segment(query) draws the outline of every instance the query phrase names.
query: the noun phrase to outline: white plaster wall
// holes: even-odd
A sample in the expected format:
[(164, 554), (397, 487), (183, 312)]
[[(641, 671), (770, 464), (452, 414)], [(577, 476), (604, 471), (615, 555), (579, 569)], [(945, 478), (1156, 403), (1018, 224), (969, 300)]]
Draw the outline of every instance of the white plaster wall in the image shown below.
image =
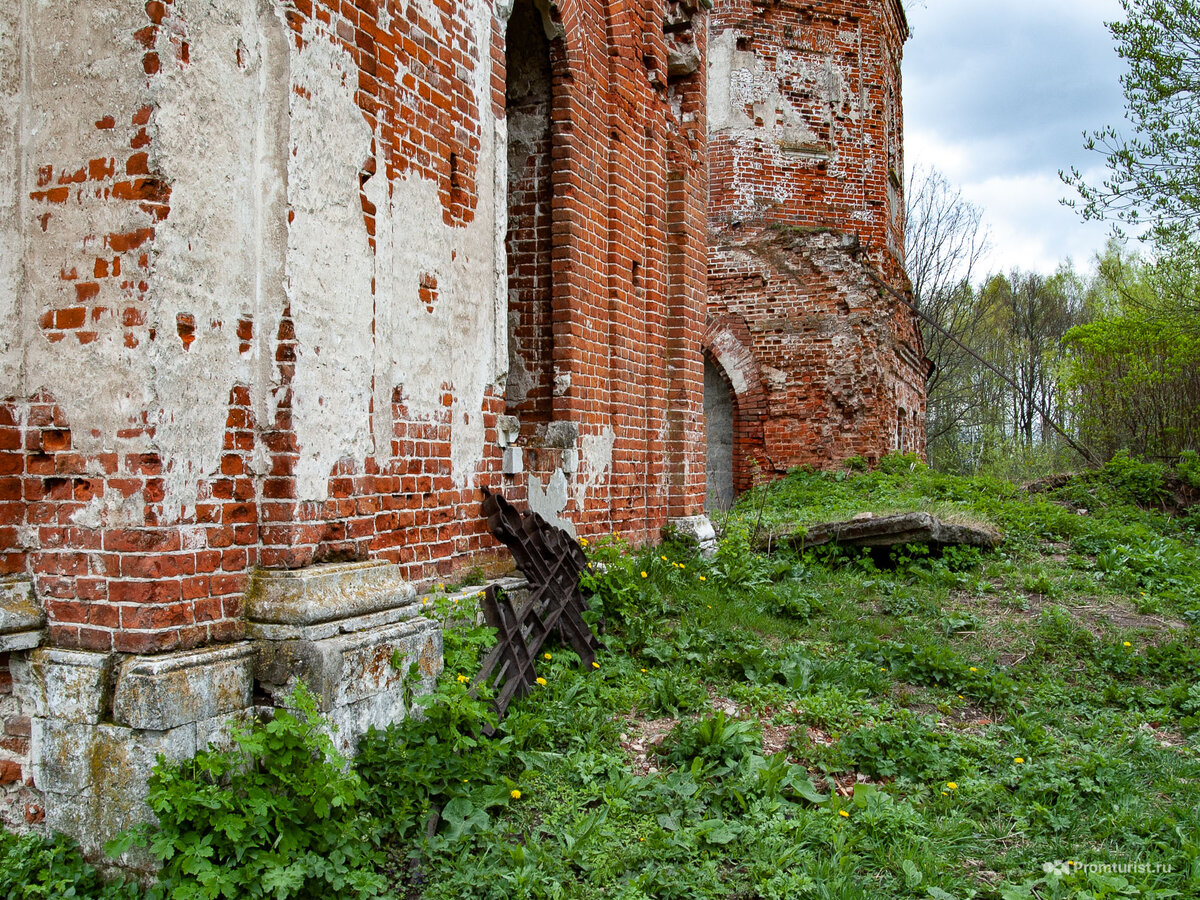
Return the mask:
[(21, 246), (21, 205), (19, 201), (20, 157), (18, 150), (20, 137), (22, 68), (21, 63), (21, 11), (19, 2), (0, 3), (0, 245), (7, 249), (0, 256), (0, 398), (15, 390), (19, 381), (21, 324), (18, 300), (22, 287), (22, 255), (18, 250)]
[[(485, 435), (482, 408), (488, 386), (502, 386), (507, 367), (502, 297), (504, 267), (503, 226), (497, 224), (501, 189), (487, 190), (488, 173), (497, 172), (496, 181), (502, 183), (505, 174), (503, 153), (497, 154), (497, 139), (505, 133), (487, 121), (490, 116), (490, 57), (485, 47), (474, 74), (473, 88), (477, 107), (485, 118), (477, 164), (479, 195), (473, 221), (464, 227), (446, 226), (436, 183), (413, 175), (396, 179), (385, 190), (379, 175), (368, 181), (368, 196), (377, 207), (377, 339), (375, 379), (377, 387), (376, 411), (390, 410), (391, 387), (399, 387), (410, 416), (433, 419), (445, 415), (444, 395), (449, 385), (451, 396), (451, 474), (459, 487), (470, 483), (483, 457)], [(468, 5), (475, 34), (490, 34), (492, 12), (486, 3), (476, 0)], [(437, 277), (438, 299), (431, 313), (419, 299), (419, 277), (426, 272)], [(377, 417), (376, 431), (383, 437), (384, 417)], [(403, 80), (404, 66), (398, 62), (397, 81)], [(390, 417), (386, 435), (390, 440)]]
[[(93, 123), (107, 113), (126, 116), (142, 104), (145, 75), (133, 33), (147, 22), (144, 9), (139, 3), (98, 4), (73, 0), (20, 0), (23, 41), (31, 49), (22, 89), (24, 102), (19, 141), (22, 156), (17, 187), (22, 214), (18, 219), (25, 277), (16, 302), (21, 308), (19, 371), (11, 366), (18, 354), (9, 353), (0, 396), (29, 396), (44, 387), (62, 401), (72, 424), (74, 448), (86, 452), (113, 443), (116, 430), (137, 419), (150, 402), (151, 392), (144, 353), (124, 348), (118, 320), (94, 323), (100, 338), (89, 344), (66, 343), (52, 348), (36, 322), (42, 309), (74, 305), (74, 287), (60, 275), (76, 268), (86, 279), (97, 255), (102, 255), (101, 236), (149, 226), (149, 217), (133, 203), (92, 199), (79, 203), (80, 194), (95, 190), (94, 184), (72, 185), (67, 204), (36, 204), (26, 198), (35, 185), (35, 168), (53, 164), (55, 174), (75, 170), (89, 161), (128, 152), (127, 136), (97, 129)], [(35, 217), (49, 212), (44, 229)]]
[[(230, 390), (237, 383), (253, 385), (259, 422), (269, 421), (273, 411), (268, 402), (276, 333), (284, 303), (283, 276), (288, 95), (286, 26), (267, 0), (176, 0), (174, 12), (186, 22), (191, 62), (185, 66), (167, 64), (155, 81), (151, 166), (172, 185), (171, 214), (157, 229), (151, 290), (158, 340), (148, 345), (146, 354), (155, 394), (151, 417), (156, 427), (154, 444), (167, 461), (165, 509), (193, 510), (199, 480), (219, 470)], [(175, 329), (179, 312), (195, 316), (195, 340), (186, 350)], [(251, 318), (258, 341), (245, 354), (239, 352), (238, 319)], [(159, 55), (168, 59), (169, 43)]]
[[(472, 85), (483, 122), (477, 172), (481, 193), (471, 226), (446, 226), (435, 183), (413, 175), (388, 184), (382, 157), (365, 189), (377, 208), (377, 252), (371, 252), (359, 198), (359, 172), (371, 154), (372, 135), (354, 99), (358, 73), (349, 55), (311, 24), (298, 48), (282, 16), (285, 0), (176, 0), (172, 12), (183, 24), (159, 30), (160, 73), (148, 86), (134, 33), (148, 24), (142, 0), (17, 0), (0, 5), (0, 229), (18, 253), (0, 255), (0, 396), (29, 396), (44, 387), (60, 401), (71, 424), (76, 450), (158, 450), (167, 461), (165, 518), (194, 509), (202, 479), (218, 472), (231, 387), (249, 383), (257, 422), (270, 427), (282, 395), (275, 355), (280, 317), (289, 304), (297, 339), (292, 421), (302, 453), (297, 470), (299, 500), (324, 499), (331, 468), (340, 460), (391, 454), (391, 392), (398, 386), (412, 416), (433, 419), (445, 416), (444, 385), (452, 392), (452, 475), (459, 486), (471, 482), (484, 453), (483, 399), (489, 387), (502, 387), (507, 367), (504, 273), (504, 158), (504, 123), (491, 119), (490, 54), (484, 45)], [(39, 311), (73, 305), (73, 286), (59, 274), (76, 267), (86, 279), (105, 235), (155, 226), (147, 329), (157, 336), (127, 348), (119, 313), (88, 324), (100, 334), (92, 344), (50, 343), (36, 321)], [(128, 116), (147, 102), (153, 106), (150, 167), (171, 185), (170, 215), (158, 224), (136, 204), (73, 193), (68, 204), (35, 204), (26, 199), (39, 165), (70, 171), (92, 158), (128, 156)], [(467, 11), (475, 35), (491, 34), (493, 10), (482, 0), (472, 0)], [(102, 497), (83, 514), (87, 525), (130, 515)], [(431, 314), (417, 298), (422, 272), (437, 276), (439, 301)], [(195, 340), (186, 348), (175, 331), (180, 312), (196, 318)], [(117, 431), (138, 424), (146, 412), (154, 437), (117, 438)], [(242, 353), (236, 331), (239, 318), (253, 319), (253, 346)], [(118, 117), (118, 129), (99, 130), (92, 123), (107, 113)], [(22, 42), (40, 49), (21, 75)], [(190, 63), (178, 63), (175, 49), (182, 38), (189, 43)], [(96, 301), (118, 310), (129, 301), (118, 295)], [(47, 210), (52, 216), (44, 233), (34, 216)]]
[(371, 132), (354, 99), (358, 73), (349, 54), (307, 23), (302, 48), (292, 50), (291, 149), (288, 158), (288, 198), (295, 217), (289, 226), (286, 274), (287, 294), (296, 333), (296, 364), (293, 382), (292, 417), (301, 455), (296, 468), (298, 496), (302, 499), (324, 500), (331, 468), (344, 456), (360, 462), (372, 451), (370, 410), (373, 346), (371, 281), (374, 265), (360, 203), (358, 174), (371, 155)]

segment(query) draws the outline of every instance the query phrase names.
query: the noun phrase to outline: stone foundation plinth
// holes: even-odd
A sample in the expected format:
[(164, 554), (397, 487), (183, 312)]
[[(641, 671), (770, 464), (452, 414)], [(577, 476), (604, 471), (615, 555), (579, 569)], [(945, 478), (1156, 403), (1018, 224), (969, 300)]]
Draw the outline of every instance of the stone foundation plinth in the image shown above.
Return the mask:
[[(74, 836), (89, 855), (101, 856), (105, 843), (127, 828), (152, 816), (146, 803), (147, 780), (159, 756), (179, 762), (212, 745), (225, 748), (230, 742), (230, 724), (283, 705), (300, 679), (311, 689), (342, 753), (352, 755), (361, 736), (372, 726), (383, 728), (406, 717), (416, 696), (431, 690), (442, 667), (442, 633), (437, 624), (421, 616), (415, 589), (401, 578), (398, 566), (372, 562), (322, 565), (294, 571), (256, 573), (247, 601), (246, 641), (145, 657), (37, 646), (43, 637), (41, 610), (17, 582), (3, 585), (5, 603), (0, 605), (0, 639), (26, 634), (21, 646), (0, 645), (1, 692), (7, 727), (26, 727), (29, 734), (19, 761), (0, 760), (1, 773), (17, 773), (5, 793), (4, 824), (10, 827), (33, 825)], [(121, 863), (143, 869), (150, 860), (131, 856)]]

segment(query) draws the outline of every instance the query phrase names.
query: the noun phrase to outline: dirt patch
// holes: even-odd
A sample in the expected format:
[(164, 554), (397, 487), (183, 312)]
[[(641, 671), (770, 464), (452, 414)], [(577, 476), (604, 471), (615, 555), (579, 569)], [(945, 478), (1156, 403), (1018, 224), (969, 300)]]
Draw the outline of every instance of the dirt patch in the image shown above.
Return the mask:
[(652, 719), (641, 719), (634, 715), (627, 715), (619, 717), (623, 724), (619, 743), (629, 760), (631, 772), (642, 776), (658, 771), (658, 758), (657, 749), (664, 739), (681, 720), (674, 717), (663, 717)]
[(1077, 620), (1100, 638), (1104, 633), (1097, 633), (1094, 627), (1113, 626), (1124, 629), (1134, 629), (1168, 633), (1188, 628), (1187, 623), (1158, 616), (1139, 613), (1130, 603), (1114, 598), (1088, 598), (1089, 602), (1083, 605), (1065, 606)]

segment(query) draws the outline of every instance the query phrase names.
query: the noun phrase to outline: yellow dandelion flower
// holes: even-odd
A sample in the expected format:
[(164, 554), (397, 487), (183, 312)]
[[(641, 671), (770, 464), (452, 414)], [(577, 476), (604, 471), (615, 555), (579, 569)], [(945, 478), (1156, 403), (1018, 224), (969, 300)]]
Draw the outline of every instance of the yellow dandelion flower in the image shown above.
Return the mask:
[(699, 578), (700, 581), (706, 581), (706, 576), (702, 575), (700, 575)]
[(964, 695), (960, 695), (957, 695), (958, 699), (962, 700), (966, 700), (965, 699)]
[(595, 669), (600, 669), (600, 664), (597, 662), (593, 661), (591, 666)]
[(535, 682), (541, 686), (547, 686), (547, 680), (543, 677), (538, 677)]
[(440, 591), (444, 591), (445, 589), (445, 584), (441, 582), (438, 586), (438, 590)]
[(1132, 647), (1132, 646), (1131, 642), (1127, 641), (1125, 641), (1123, 645), (1124, 646), (1128, 648), (1128, 647)]
[(522, 795), (521, 791), (517, 789), (510, 790), (510, 797), (515, 800), (520, 799)]
[(641, 571), (641, 577), (644, 579), (648, 577), (648, 575), (646, 571)]
[(668, 558), (664, 555), (663, 555), (659, 558), (663, 561), (668, 561)]
[(643, 673), (647, 673), (648, 670), (644, 668), (643, 667), (640, 671)]
[(1018, 756), (1019, 757), (1014, 757), (1014, 763), (1019, 764), (1023, 764), (1026, 760), (1022, 757)]
[(949, 790), (956, 790), (958, 786), (956, 782), (951, 781), (946, 783), (946, 788)]
[(845, 810), (839, 810), (839, 816), (844, 817), (849, 817), (849, 812)]
[(543, 658), (548, 661), (553, 659), (552, 658), (552, 654), (548, 652), (543, 653)]
[(465, 683), (469, 681), (469, 678), (463, 674), (457, 674), (457, 681), (460, 683)]
[(942, 796), (949, 796), (947, 792), (943, 790), (941, 793)]
[(972, 672), (976, 672), (979, 670), (975, 667), (973, 666), (968, 669)]
[(579, 541), (580, 545), (584, 547), (588, 546), (589, 541), (585, 538), (580, 538)]

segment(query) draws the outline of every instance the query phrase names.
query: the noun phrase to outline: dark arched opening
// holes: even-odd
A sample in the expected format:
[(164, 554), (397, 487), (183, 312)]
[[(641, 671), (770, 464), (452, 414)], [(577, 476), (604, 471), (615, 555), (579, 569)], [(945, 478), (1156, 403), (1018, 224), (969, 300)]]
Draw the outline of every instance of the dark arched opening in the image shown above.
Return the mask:
[(552, 67), (550, 42), (546, 35), (543, 16), (531, 0), (516, 0), (506, 30), (507, 193), (508, 197), (506, 248), (508, 279), (508, 328), (509, 370), (506, 395), (506, 410), (527, 422), (547, 422), (551, 420), (554, 384), (553, 294), (552, 283)]
[(734, 464), (734, 397), (724, 374), (716, 364), (706, 355), (704, 369), (704, 409), (707, 439), (706, 458), (706, 474), (707, 484), (705, 504), (706, 512), (719, 511), (729, 508), (735, 499)]

